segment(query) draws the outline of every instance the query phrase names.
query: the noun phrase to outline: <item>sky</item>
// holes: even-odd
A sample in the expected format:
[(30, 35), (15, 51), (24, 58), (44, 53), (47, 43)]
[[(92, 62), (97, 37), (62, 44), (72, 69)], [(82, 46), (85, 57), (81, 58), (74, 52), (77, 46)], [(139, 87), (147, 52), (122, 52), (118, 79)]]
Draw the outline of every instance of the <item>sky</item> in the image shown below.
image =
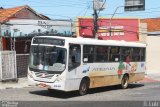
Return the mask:
[[(52, 19), (77, 19), (75, 18), (84, 16), (87, 17), (91, 17), (93, 13), (93, 9), (92, 5), (93, 0), (0, 0), (0, 7), (9, 8), (15, 7), (18, 6), (27, 5), (29, 6), (37, 12), (41, 14), (43, 14), (51, 18)], [(122, 7), (118, 8), (114, 17), (127, 17), (146, 18), (156, 18), (160, 16), (160, 0), (145, 0), (145, 11), (129, 12), (124, 12), (124, 8)], [(106, 5), (106, 9), (105, 9), (99, 13), (99, 17), (111, 17), (111, 14), (113, 14), (116, 8), (120, 6), (124, 6), (124, 1), (126, 0), (106, 0), (105, 7)]]

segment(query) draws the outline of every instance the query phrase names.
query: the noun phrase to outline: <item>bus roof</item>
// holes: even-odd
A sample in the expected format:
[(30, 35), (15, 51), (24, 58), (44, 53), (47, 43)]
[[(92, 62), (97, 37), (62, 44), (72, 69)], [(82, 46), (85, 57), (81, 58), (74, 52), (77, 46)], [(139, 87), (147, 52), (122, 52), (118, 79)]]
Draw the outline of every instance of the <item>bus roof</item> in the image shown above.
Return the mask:
[(80, 44), (95, 45), (102, 45), (117, 46), (127, 46), (131, 47), (129, 46), (136, 47), (146, 47), (146, 44), (144, 43), (133, 42), (129, 42), (122, 40), (100, 40), (89, 38), (85, 38), (79, 37), (75, 38), (67, 37), (53, 36), (37, 36), (33, 38), (49, 38), (64, 39), (66, 42), (71, 43)]

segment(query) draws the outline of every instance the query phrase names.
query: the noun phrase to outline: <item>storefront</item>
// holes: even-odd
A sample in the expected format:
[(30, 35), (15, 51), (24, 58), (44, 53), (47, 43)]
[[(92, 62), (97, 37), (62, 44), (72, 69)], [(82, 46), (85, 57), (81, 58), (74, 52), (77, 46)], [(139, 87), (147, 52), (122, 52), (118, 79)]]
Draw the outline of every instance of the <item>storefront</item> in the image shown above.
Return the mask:
[[(108, 40), (108, 39), (117, 40), (134, 41), (139, 41), (139, 30), (140, 28), (139, 19), (135, 18), (115, 18), (111, 20), (108, 18), (99, 18), (98, 21), (98, 27), (97, 34), (99, 39)], [(94, 29), (93, 18), (78, 18), (77, 31), (77, 35), (83, 37), (89, 38), (93, 38), (93, 31)]]

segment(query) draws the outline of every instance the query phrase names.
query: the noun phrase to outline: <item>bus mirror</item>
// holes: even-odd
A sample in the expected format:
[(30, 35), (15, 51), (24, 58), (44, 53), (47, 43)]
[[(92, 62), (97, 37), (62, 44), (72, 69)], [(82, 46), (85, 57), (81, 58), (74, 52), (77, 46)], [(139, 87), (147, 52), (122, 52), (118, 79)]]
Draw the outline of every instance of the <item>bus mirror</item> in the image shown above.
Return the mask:
[(83, 62), (84, 60), (84, 62), (88, 62), (88, 58), (84, 58)]

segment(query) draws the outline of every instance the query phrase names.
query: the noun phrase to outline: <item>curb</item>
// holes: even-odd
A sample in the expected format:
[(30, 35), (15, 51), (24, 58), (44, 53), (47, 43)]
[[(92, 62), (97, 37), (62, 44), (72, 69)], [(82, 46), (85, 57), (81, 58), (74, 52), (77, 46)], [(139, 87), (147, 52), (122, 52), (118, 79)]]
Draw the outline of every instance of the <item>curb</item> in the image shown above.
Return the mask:
[(15, 89), (26, 88), (35, 87), (33, 86), (27, 85), (29, 86), (5, 86), (7, 87), (3, 86), (5, 87), (0, 87), (0, 90), (7, 89)]
[(7, 89), (20, 88), (26, 88), (33, 87), (33, 86), (28, 84), (28, 82), (27, 78), (18, 78), (18, 82), (10, 82), (12, 81), (6, 82), (0, 82), (0, 89)]
[(160, 82), (160, 80), (149, 78), (151, 77), (145, 76), (146, 77), (142, 80), (138, 82), (147, 83), (156, 82)]

